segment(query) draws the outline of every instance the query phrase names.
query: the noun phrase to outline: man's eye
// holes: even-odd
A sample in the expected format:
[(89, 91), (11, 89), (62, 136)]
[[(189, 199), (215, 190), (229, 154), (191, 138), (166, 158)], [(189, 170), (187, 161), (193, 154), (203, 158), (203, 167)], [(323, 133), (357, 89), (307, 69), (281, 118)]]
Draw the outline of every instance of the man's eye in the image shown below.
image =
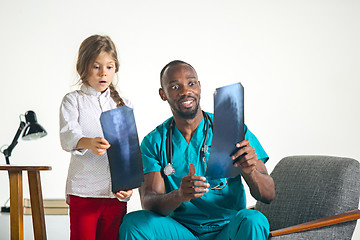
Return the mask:
[(172, 88), (171, 89), (175, 90), (178, 89), (178, 85), (174, 85), (170, 87)]
[(190, 82), (189, 84), (190, 86), (194, 86), (195, 84), (195, 82)]

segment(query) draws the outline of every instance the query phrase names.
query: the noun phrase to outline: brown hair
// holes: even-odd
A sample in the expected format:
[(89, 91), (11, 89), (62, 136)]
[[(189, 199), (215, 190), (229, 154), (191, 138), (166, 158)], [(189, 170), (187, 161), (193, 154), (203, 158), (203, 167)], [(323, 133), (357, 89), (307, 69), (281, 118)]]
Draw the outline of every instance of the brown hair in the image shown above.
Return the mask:
[[(100, 53), (105, 52), (109, 54), (114, 59), (115, 63), (115, 72), (118, 72), (119, 68), (119, 63), (116, 49), (115, 45), (109, 36), (93, 35), (84, 40), (81, 44), (79, 49), (77, 62), (76, 69), (80, 77), (80, 81), (84, 84), (88, 85), (87, 78), (88, 75), (91, 70), (90, 67), (93, 64)], [(112, 82), (109, 87), (110, 89), (110, 94), (112, 98), (115, 102), (117, 107), (125, 105), (123, 99), (121, 98)]]

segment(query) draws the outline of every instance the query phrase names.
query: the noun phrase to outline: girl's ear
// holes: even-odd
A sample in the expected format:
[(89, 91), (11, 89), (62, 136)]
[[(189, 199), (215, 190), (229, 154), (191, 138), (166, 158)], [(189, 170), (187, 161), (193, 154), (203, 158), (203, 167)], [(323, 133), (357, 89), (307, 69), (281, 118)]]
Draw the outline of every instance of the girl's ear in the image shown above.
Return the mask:
[(162, 100), (165, 101), (167, 100), (164, 90), (161, 88), (159, 88), (159, 94)]

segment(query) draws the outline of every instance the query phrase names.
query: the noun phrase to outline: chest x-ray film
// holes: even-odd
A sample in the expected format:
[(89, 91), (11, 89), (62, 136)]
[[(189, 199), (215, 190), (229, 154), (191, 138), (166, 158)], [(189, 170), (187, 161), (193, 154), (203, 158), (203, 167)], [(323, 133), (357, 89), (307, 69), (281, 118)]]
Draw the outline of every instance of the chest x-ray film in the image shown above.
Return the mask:
[(236, 144), (244, 139), (244, 89), (240, 82), (219, 88), (217, 88), (214, 94), (214, 115), (213, 138), (210, 155), (208, 161), (206, 175), (208, 179), (215, 179), (227, 177), (234, 177), (240, 174), (240, 167), (234, 167), (231, 155), (237, 151)]
[(105, 139), (110, 143), (111, 147), (107, 151), (110, 169), (112, 186), (112, 192), (116, 193), (121, 190), (128, 190), (140, 187), (143, 182), (143, 168), (137, 130), (133, 110), (126, 106), (122, 106), (115, 109), (103, 112), (100, 117), (101, 124)]

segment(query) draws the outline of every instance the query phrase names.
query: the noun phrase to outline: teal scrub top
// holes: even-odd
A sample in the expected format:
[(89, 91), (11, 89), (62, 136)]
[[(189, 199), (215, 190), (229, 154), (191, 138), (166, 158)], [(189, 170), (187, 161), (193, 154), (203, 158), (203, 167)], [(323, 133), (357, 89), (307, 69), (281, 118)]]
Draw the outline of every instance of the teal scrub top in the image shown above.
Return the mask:
[[(197, 233), (202, 233), (222, 229), (239, 210), (246, 208), (246, 196), (240, 175), (233, 178), (227, 178), (227, 185), (222, 189), (210, 190), (200, 198), (192, 199), (190, 202), (182, 203), (170, 216)], [(196, 130), (189, 143), (187, 143), (184, 137), (175, 125), (172, 138), (173, 144), (173, 165), (175, 172), (173, 175), (167, 176), (163, 174), (165, 185), (165, 192), (168, 193), (180, 187), (182, 178), (188, 174), (189, 170), (189, 164), (193, 163), (195, 167), (195, 175), (204, 176), (206, 171), (204, 161), (200, 158), (202, 145), (205, 138), (206, 130), (205, 118), (203, 118)], [(169, 118), (146, 136), (141, 143), (141, 148), (144, 174), (157, 171), (163, 172), (164, 167), (168, 164), (166, 154), (166, 135), (172, 118)], [(268, 156), (262, 147), (255, 135), (244, 125), (245, 140), (249, 140), (251, 146), (255, 148), (258, 159), (261, 159), (264, 163), (268, 160)], [(205, 156), (205, 160), (208, 161), (211, 149), (211, 144), (213, 136), (212, 126), (210, 127), (207, 142), (209, 149)], [(215, 186), (222, 182), (225, 186), (225, 179), (217, 179), (215, 180), (209, 180), (211, 187)], [(213, 113), (208, 113), (213, 120)]]

